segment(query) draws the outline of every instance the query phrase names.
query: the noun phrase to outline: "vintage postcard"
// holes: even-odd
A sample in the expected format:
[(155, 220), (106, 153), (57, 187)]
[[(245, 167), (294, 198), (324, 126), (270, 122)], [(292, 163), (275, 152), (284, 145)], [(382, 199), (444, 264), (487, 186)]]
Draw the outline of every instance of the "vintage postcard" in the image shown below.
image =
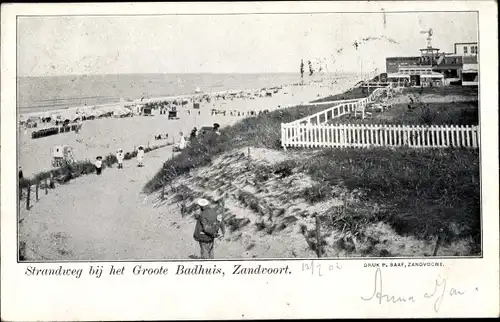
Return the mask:
[(2, 248), (2, 318), (7, 321), (205, 319), (427, 317), (494, 317), (499, 315), (498, 178), (498, 75), (496, 3), (492, 1), (310, 2), (63, 4), (12, 4), (2, 6), (1, 196)]

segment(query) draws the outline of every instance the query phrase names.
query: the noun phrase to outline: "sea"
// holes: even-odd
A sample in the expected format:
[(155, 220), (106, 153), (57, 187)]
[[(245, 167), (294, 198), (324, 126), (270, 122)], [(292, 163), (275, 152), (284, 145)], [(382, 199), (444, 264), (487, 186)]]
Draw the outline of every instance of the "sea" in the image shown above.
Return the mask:
[[(121, 98), (128, 100), (190, 94), (198, 88), (204, 92), (216, 92), (230, 90), (254, 89), (275, 86), (296, 84), (300, 82), (301, 78), (299, 73), (276, 73), (272, 74), (127, 74), (105, 75), (88, 75), (37, 77), (17, 77), (17, 109), (21, 113), (39, 112), (78, 106), (93, 106), (103, 104), (119, 102)], [(304, 75), (304, 82), (320, 82), (326, 80), (333, 80), (353, 76), (349, 74), (320, 74), (311, 76)]]

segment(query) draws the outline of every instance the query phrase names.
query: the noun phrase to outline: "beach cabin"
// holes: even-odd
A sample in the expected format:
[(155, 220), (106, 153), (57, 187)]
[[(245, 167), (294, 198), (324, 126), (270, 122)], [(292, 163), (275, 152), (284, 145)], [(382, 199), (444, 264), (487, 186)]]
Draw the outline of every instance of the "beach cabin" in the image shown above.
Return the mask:
[(59, 146), (54, 146), (52, 150), (52, 166), (55, 167), (59, 167), (65, 164), (65, 163), (74, 162), (73, 149), (71, 146), (67, 146), (57, 145)]
[(152, 108), (149, 106), (144, 106), (142, 109), (142, 115), (147, 116), (151, 116), (152, 114)]
[(176, 110), (172, 110), (168, 112), (168, 118), (169, 120), (174, 119), (178, 119), (177, 112)]

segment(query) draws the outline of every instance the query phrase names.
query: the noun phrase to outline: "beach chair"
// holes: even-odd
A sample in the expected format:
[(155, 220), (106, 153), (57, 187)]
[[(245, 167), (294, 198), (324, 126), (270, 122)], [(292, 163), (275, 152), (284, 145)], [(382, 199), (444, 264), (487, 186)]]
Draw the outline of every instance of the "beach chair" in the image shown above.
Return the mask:
[(369, 118), (372, 116), (372, 112), (370, 112), (366, 111), (366, 106), (363, 106), (359, 105), (361, 106), (357, 106), (353, 112), (353, 116), (356, 118), (359, 117), (364, 119), (365, 118)]

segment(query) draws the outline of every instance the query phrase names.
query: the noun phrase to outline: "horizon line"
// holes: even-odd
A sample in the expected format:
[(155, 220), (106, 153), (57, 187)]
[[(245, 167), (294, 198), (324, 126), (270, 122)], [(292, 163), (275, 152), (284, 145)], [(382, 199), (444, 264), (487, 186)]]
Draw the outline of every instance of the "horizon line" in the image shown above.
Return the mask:
[[(278, 74), (300, 74), (300, 72), (283, 71), (285, 72), (174, 72), (170, 73), (164, 72), (129, 73), (109, 73), (97, 74), (93, 73), (83, 74), (69, 74), (47, 75), (17, 75), (16, 78), (28, 78), (51, 77), (74, 77), (97, 76), (106, 76), (129, 75), (158, 75), (162, 74), (167, 75), (223, 75), (239, 74), (241, 75)], [(336, 72), (328, 72), (322, 74), (329, 74), (352, 73), (360, 73), (353, 71), (338, 71)], [(308, 75), (304, 75), (304, 77), (312, 77)], [(313, 76), (318, 76), (318, 74), (314, 74)]]

